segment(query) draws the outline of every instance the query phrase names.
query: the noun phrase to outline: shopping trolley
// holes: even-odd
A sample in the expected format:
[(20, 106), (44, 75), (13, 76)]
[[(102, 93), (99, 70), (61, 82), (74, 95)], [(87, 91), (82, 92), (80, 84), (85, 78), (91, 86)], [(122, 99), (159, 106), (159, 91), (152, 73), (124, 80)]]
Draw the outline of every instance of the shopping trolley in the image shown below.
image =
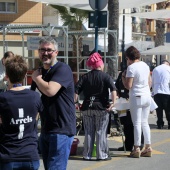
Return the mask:
[(83, 121), (82, 112), (81, 111), (76, 109), (76, 128), (77, 132), (76, 135), (78, 136), (80, 132), (82, 129), (83, 125)]
[(121, 113), (115, 109), (117, 108), (113, 108), (111, 112), (110, 110), (111, 127), (110, 130), (110, 135), (113, 136), (120, 136), (122, 137), (122, 141), (124, 149), (125, 153), (126, 151), (125, 142), (124, 138), (124, 134), (123, 125), (121, 123), (119, 115)]

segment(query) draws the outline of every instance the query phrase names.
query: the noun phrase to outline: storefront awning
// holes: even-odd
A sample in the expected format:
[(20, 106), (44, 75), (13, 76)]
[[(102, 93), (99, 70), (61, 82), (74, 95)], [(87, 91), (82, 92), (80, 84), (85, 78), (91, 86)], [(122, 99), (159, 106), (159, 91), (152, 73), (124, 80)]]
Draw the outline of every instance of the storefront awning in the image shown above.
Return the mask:
[(150, 12), (136, 13), (130, 14), (131, 16), (136, 17), (149, 19), (160, 20), (166, 20), (170, 19), (170, 9), (161, 9), (163, 10), (158, 10)]
[[(92, 10), (89, 4), (89, 0), (82, 0), (84, 1), (76, 0), (28, 0), (31, 1), (44, 3), (49, 4), (51, 4), (65, 6), (76, 8), (87, 10)], [(149, 5), (154, 4), (156, 3), (166, 1), (164, 0), (119, 0), (119, 9), (138, 8), (137, 7)], [(104, 9), (107, 10), (107, 7)]]

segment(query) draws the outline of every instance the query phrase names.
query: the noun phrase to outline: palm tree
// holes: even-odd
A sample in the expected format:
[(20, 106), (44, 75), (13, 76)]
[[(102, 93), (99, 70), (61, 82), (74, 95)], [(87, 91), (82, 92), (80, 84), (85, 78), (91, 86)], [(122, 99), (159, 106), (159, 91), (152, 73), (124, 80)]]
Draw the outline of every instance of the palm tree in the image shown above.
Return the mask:
[[(155, 47), (159, 46), (160, 45), (164, 45), (164, 39), (165, 27), (166, 23), (165, 21), (157, 20), (156, 23), (156, 32), (155, 43)], [(164, 1), (164, 2), (157, 3), (157, 10), (164, 9), (166, 9), (170, 4), (169, 5), (169, 0), (168, 1)]]
[[(63, 22), (63, 26), (68, 26), (68, 29), (72, 31), (79, 30), (79, 31), (83, 29), (83, 23), (86, 19), (87, 21), (89, 11), (77, 9), (75, 8), (67, 8), (63, 6), (54, 5), (50, 5), (54, 8), (57, 9)], [(77, 47), (76, 43), (76, 39), (74, 35), (72, 35), (73, 43), (73, 47), (72, 56), (76, 58), (72, 58), (69, 60), (69, 64), (72, 69), (72, 71), (77, 71), (77, 61), (76, 56), (81, 56), (82, 40), (81, 35), (78, 35), (78, 37), (79, 43), (78, 41), (79, 46), (78, 48), (79, 50), (77, 55)], [(77, 81), (77, 76), (75, 76), (75, 81)]]
[[(108, 29), (111, 30), (117, 30), (117, 40), (115, 40), (115, 38), (111, 35), (109, 33), (108, 38), (108, 55), (111, 56), (117, 56), (116, 51), (117, 51), (116, 48), (118, 49), (117, 44), (118, 46), (118, 39), (119, 35), (118, 37), (119, 23), (119, 0), (108, 0), (108, 4), (109, 18), (109, 24)], [(117, 69), (116, 71), (117, 67), (116, 65), (117, 63), (116, 61), (111, 59), (111, 58), (106, 59), (108, 60), (108, 72), (112, 77), (113, 78), (115, 79), (116, 77)]]

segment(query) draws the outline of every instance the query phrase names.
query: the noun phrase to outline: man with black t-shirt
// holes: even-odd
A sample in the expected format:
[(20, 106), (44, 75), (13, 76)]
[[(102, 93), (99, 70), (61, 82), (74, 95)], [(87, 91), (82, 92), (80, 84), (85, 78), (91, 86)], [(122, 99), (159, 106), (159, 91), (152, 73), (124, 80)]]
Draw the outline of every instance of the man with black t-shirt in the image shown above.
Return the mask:
[(0, 170), (38, 170), (39, 166), (39, 156), (37, 147), (37, 123), (36, 119), (37, 113), (41, 111), (42, 107), (40, 97), (38, 93), (24, 88), (22, 85), (23, 80), (25, 77), (27, 70), (27, 65), (24, 59), (19, 56), (15, 56), (15, 57), (8, 59), (5, 64), (6, 70), (6, 75), (8, 83), (9, 90), (0, 94), (0, 114), (1, 118), (0, 131)]
[[(42, 154), (45, 170), (65, 170), (67, 166), (68, 159), (70, 154), (71, 145), (75, 134), (76, 134), (76, 121), (74, 99), (74, 84), (72, 71), (68, 65), (62, 62), (58, 62), (56, 58), (58, 54), (58, 43), (51, 37), (43, 37), (39, 43), (39, 57), (43, 64), (43, 68), (39, 69), (34, 72), (32, 76), (33, 80), (36, 84), (37, 87), (40, 91), (42, 95), (41, 97), (44, 108), (43, 112), (40, 113), (41, 121), (40, 149)], [(31, 90), (35, 89), (32, 85)]]

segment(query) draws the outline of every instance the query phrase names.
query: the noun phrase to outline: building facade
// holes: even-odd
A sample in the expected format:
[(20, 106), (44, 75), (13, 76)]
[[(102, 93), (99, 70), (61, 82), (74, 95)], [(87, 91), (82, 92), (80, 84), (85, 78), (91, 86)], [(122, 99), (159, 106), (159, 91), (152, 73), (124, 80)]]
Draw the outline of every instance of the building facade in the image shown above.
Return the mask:
[[(0, 0), (0, 58), (2, 58), (4, 52), (9, 51), (13, 51), (15, 54), (22, 55), (24, 54), (24, 57), (29, 57), (33, 56), (32, 51), (28, 51), (26, 41), (27, 43), (27, 36), (37, 36), (41, 35), (41, 31), (37, 29), (38, 30), (29, 29), (29, 26), (31, 26), (42, 25), (43, 21), (42, 12), (42, 8), (43, 4), (41, 3), (37, 3), (25, 0)], [(22, 27), (20, 26), (24, 25), (28, 26), (28, 30), (27, 28), (24, 32), (21, 30), (17, 29), (9, 30), (14, 26)]]

